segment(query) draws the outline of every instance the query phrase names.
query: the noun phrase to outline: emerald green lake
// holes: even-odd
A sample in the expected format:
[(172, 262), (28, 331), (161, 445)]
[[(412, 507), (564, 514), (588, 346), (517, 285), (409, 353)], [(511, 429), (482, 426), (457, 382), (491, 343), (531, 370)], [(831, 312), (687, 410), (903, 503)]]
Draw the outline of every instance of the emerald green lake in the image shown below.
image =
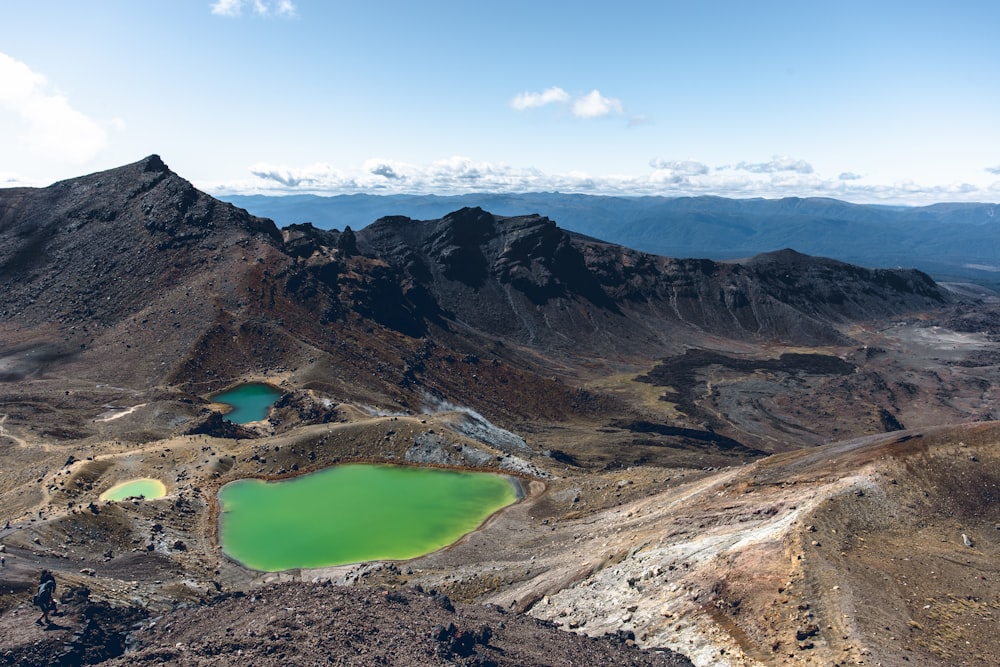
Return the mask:
[(277, 571), (295, 568), (313, 568), (376, 560), (402, 560), (426, 554), (448, 545), (472, 531), (496, 511), (516, 501), (519, 489), (510, 478), (494, 474), (388, 465), (347, 464), (277, 482), (247, 479), (226, 484), (220, 491), (220, 539), (224, 553), (247, 566), (262, 571)]
[(239, 424), (244, 424), (265, 419), (272, 404), (280, 397), (282, 392), (267, 384), (253, 383), (238, 386), (230, 390), (211, 396), (213, 401), (231, 406), (233, 410), (226, 415), (226, 420)]
[(166, 487), (160, 480), (149, 478), (143, 478), (122, 483), (114, 486), (102, 493), (99, 497), (100, 500), (120, 501), (132, 497), (137, 497), (141, 496), (147, 499), (153, 499), (163, 497), (166, 493)]

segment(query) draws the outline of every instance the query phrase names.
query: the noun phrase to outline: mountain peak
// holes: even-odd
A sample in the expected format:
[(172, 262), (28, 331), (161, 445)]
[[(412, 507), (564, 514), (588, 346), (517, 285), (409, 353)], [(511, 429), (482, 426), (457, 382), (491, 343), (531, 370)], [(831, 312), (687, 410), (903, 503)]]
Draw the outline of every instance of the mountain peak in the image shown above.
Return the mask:
[(170, 171), (168, 166), (163, 161), (159, 155), (155, 154), (152, 154), (139, 162), (142, 166), (144, 171), (161, 173)]
[[(278, 247), (283, 239), (272, 222), (212, 198), (169, 169), (160, 157), (154, 154), (131, 164), (63, 181), (46, 188), (10, 192), (0, 191), (0, 280), (11, 280), (4, 296), (8, 306), (22, 310), (26, 319), (113, 322), (122, 315), (151, 302), (158, 293), (181, 281), (183, 273), (222, 259), (224, 249), (249, 240)], [(72, 275), (74, 279), (53, 285), (55, 275)], [(42, 290), (47, 294), (44, 303), (36, 299)], [(115, 289), (116, 285), (129, 283), (130, 289)]]

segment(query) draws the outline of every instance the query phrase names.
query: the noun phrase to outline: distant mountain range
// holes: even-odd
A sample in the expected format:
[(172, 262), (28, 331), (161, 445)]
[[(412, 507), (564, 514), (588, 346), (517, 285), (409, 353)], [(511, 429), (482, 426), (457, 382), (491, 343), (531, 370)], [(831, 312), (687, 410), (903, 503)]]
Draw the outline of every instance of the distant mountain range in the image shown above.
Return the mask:
[(731, 199), (716, 197), (616, 197), (551, 193), (473, 194), (450, 196), (417, 195), (267, 196), (228, 195), (221, 198), (276, 222), (281, 226), (308, 221), (323, 229), (361, 229), (381, 217), (401, 215), (420, 220), (436, 219), (464, 207), (480, 207), (498, 215), (513, 216), (537, 213), (552, 219), (562, 228), (649, 253), (681, 258), (735, 259), (786, 248), (874, 268), (919, 268), (940, 281), (969, 282), (1000, 288), (1000, 204), (946, 203), (922, 207), (860, 205), (827, 198)]

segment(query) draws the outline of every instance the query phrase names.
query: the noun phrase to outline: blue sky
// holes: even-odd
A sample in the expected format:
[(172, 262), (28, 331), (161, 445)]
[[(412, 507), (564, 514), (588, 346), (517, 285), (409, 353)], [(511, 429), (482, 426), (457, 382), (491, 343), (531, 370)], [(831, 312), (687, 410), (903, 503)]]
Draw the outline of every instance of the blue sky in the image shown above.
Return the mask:
[(169, 2), (0, 0), (0, 186), (41, 185), (160, 154), (172, 169), (209, 192), (324, 193), (555, 191), (601, 194), (716, 195), (737, 197), (828, 196), (859, 202), (1000, 201), (1000, 3), (990, 0), (867, 2), (628, 1), (479, 1), (173, 0)]

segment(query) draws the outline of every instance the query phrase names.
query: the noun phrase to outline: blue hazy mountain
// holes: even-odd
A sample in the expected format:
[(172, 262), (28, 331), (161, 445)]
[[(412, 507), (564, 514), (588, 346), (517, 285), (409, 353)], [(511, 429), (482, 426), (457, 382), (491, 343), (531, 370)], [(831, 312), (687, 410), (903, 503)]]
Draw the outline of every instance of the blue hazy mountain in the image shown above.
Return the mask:
[(418, 220), (436, 219), (464, 207), (481, 207), (498, 215), (541, 214), (555, 220), (559, 227), (638, 250), (671, 257), (693, 257), (719, 260), (741, 258), (785, 248), (874, 268), (919, 268), (941, 281), (967, 281), (1000, 287), (1000, 204), (945, 203), (921, 207), (862, 205), (826, 198), (732, 199), (717, 197), (619, 197), (550, 193), (521, 194), (473, 194), (450, 196), (419, 195), (265, 196), (261, 195), (221, 197), (257, 215), (271, 218), (281, 226), (308, 221), (323, 229), (360, 229), (381, 217), (401, 215)]

